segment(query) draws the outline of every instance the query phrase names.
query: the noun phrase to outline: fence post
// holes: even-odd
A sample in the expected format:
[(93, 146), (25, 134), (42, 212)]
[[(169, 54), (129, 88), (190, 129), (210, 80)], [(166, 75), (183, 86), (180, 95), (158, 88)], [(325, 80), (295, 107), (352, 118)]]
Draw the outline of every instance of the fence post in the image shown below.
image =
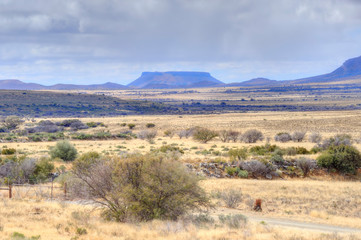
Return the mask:
[(67, 192), (67, 183), (64, 183), (64, 197), (66, 200)]
[(53, 199), (53, 182), (54, 180), (52, 176), (51, 192), (51, 202)]
[(9, 184), (9, 197), (11, 200), (12, 196), (12, 186), (13, 185)]

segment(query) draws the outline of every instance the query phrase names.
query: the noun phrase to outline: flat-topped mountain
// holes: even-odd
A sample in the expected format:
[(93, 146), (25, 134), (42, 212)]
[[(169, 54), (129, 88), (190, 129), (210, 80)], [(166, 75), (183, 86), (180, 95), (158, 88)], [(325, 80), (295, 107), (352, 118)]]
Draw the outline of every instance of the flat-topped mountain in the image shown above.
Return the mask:
[(190, 88), (209, 87), (213, 87), (218, 85), (225, 84), (218, 80), (213, 77), (207, 72), (197, 72), (171, 71), (169, 72), (143, 72), (139, 78), (127, 85), (128, 87), (137, 88)]

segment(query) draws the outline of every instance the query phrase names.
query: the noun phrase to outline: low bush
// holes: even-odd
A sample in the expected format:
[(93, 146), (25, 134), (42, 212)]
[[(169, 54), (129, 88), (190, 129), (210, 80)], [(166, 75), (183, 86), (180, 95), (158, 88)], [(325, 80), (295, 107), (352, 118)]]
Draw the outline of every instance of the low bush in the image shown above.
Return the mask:
[(136, 125), (131, 123), (130, 123), (127, 125), (129, 129), (134, 129)]
[(197, 128), (193, 135), (194, 140), (201, 141), (199, 142), (206, 143), (211, 140), (218, 136), (218, 133), (212, 130), (205, 128)]
[(341, 145), (339, 146), (332, 146), (326, 151), (320, 155), (317, 159), (317, 164), (322, 167), (329, 169), (334, 169), (340, 172), (345, 173), (355, 174), (357, 169), (357, 168), (361, 167), (361, 155), (359, 151), (355, 147), (347, 145)]
[(254, 177), (256, 178), (261, 177), (266, 177), (266, 175), (270, 174), (276, 170), (276, 169), (271, 163), (267, 162), (262, 162), (258, 160), (251, 160), (253, 161), (241, 162), (240, 165), (240, 169), (245, 170)]
[(12, 155), (16, 153), (16, 149), (12, 148), (3, 148), (1, 152), (2, 155)]
[(247, 219), (244, 215), (240, 214), (231, 215), (233, 214), (225, 215), (222, 214), (218, 216), (221, 223), (221, 224), (225, 224), (228, 227), (232, 229), (237, 229), (243, 227), (245, 227), (247, 223)]
[(249, 152), (258, 155), (265, 155), (270, 154), (280, 148), (276, 145), (264, 144), (266, 145), (260, 146), (255, 146), (250, 148)]
[(238, 175), (238, 177), (243, 178), (248, 178), (248, 171), (244, 170), (239, 170)]
[(285, 142), (291, 141), (292, 139), (291, 135), (289, 133), (283, 132), (278, 133), (275, 137), (274, 136), (275, 141), (282, 142), (284, 143)]
[(304, 177), (307, 177), (311, 171), (317, 167), (317, 164), (315, 160), (306, 158), (301, 158), (297, 160), (296, 161), (296, 166), (301, 169), (302, 172)]
[(153, 123), (147, 123), (146, 126), (148, 128), (154, 128), (155, 126), (155, 124)]
[(306, 132), (299, 132), (295, 131), (297, 132), (293, 132), (291, 136), (292, 137), (292, 141), (297, 142), (302, 142), (306, 134)]
[(322, 140), (322, 135), (320, 133), (314, 132), (310, 134), (309, 137), (309, 141), (313, 143), (320, 143)]
[(242, 134), (241, 139), (246, 143), (256, 143), (258, 141), (262, 141), (264, 138), (262, 132), (259, 131), (255, 129), (251, 129), (253, 130), (248, 130), (244, 133)]
[(50, 154), (53, 159), (55, 158), (59, 158), (65, 161), (74, 161), (77, 155), (77, 151), (76, 149), (70, 142), (66, 141), (60, 141), (50, 150)]
[(247, 158), (247, 148), (243, 147), (244, 148), (233, 148), (229, 150), (228, 154), (229, 156), (232, 161), (237, 161), (235, 160), (239, 161), (244, 160)]
[(147, 130), (143, 130), (141, 131), (137, 134), (137, 136), (138, 138), (144, 140), (148, 140), (146, 141), (152, 142), (157, 135), (157, 131), (153, 130), (151, 131)]
[(221, 193), (221, 198), (224, 202), (227, 207), (230, 208), (236, 208), (242, 201), (242, 194), (240, 189), (238, 190), (232, 189), (228, 189), (230, 190), (226, 190)]

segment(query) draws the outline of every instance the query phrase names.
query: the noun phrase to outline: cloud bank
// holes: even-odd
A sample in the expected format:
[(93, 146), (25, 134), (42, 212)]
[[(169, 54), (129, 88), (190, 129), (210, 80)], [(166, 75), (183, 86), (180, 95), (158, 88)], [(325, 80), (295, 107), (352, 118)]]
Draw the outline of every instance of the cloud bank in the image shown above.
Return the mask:
[(133, 80), (143, 71), (190, 70), (208, 71), (224, 82), (241, 81), (261, 76), (277, 79), (289, 79), (324, 73), (332, 70), (348, 58), (361, 55), (361, 1), (351, 0), (302, 0), (298, 1), (280, 0), (144, 0), (31, 0), (0, 0), (0, 79), (15, 78), (48, 84), (58, 82), (97, 83), (111, 81), (125, 84)]

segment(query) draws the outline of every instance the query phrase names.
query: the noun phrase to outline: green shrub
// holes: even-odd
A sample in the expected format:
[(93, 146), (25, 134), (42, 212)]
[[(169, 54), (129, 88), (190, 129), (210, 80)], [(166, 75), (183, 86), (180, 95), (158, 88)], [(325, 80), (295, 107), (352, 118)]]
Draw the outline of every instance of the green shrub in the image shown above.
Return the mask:
[(174, 146), (168, 145), (164, 145), (160, 147), (159, 150), (159, 151), (164, 153), (169, 152), (180, 152), (180, 153), (184, 154), (184, 152), (181, 148)]
[(355, 174), (357, 169), (361, 166), (361, 155), (359, 151), (355, 147), (346, 145), (342, 145), (336, 146), (331, 147), (326, 151), (321, 154), (317, 159), (317, 164), (322, 167), (329, 169), (334, 169), (341, 172)]
[(248, 171), (244, 170), (240, 170), (238, 173), (238, 177), (243, 178), (248, 178)]
[(12, 155), (16, 153), (16, 149), (12, 148), (3, 148), (1, 152), (2, 155)]
[(247, 148), (243, 147), (244, 148), (234, 148), (230, 149), (228, 153), (230, 157), (230, 159), (234, 161), (235, 160), (239, 160), (237, 161), (244, 160), (247, 158)]
[(41, 158), (36, 162), (35, 169), (33, 175), (34, 179), (38, 181), (40, 180), (41, 181), (48, 179), (50, 174), (54, 169), (54, 164), (47, 158)]
[(235, 167), (231, 167), (227, 166), (225, 170), (226, 170), (227, 174), (228, 174), (231, 176), (237, 175), (236, 174), (239, 170), (239, 168)]
[(153, 123), (147, 123), (146, 126), (148, 128), (154, 128), (155, 126), (155, 124)]
[(136, 125), (131, 123), (129, 124), (128, 125), (129, 130), (130, 129), (134, 129)]
[(218, 136), (218, 133), (215, 131), (205, 128), (197, 128), (194, 133), (193, 136), (194, 139), (203, 143), (206, 143), (214, 138)]
[(265, 155), (270, 154), (280, 148), (276, 145), (264, 144), (266, 145), (260, 146), (255, 146), (250, 148), (250, 153), (253, 153), (259, 155)]
[(67, 141), (60, 141), (50, 150), (50, 154), (53, 159), (55, 158), (59, 158), (65, 161), (74, 161), (77, 155), (77, 151), (75, 147), (69, 142)]

